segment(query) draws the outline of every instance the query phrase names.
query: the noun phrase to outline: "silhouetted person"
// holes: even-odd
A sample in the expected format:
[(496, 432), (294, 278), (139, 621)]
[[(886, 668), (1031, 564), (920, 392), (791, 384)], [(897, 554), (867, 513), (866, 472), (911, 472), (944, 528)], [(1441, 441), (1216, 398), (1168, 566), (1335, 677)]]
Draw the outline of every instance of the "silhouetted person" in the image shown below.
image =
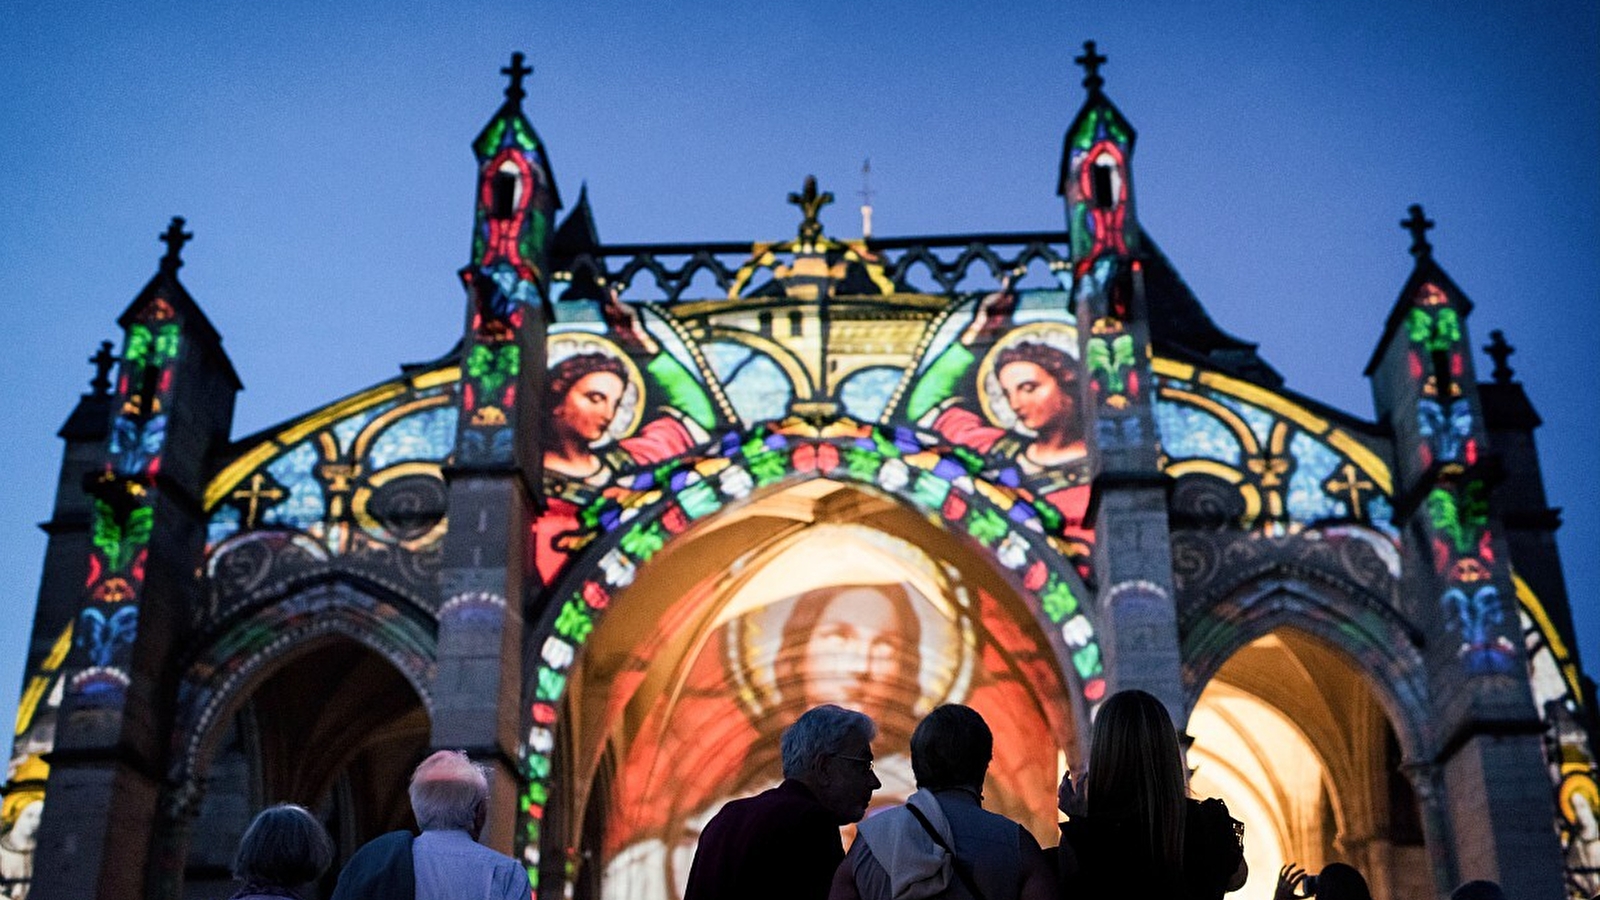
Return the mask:
[(1071, 819), (1062, 825), (1062, 842), (1058, 850), (1062, 897), (1071, 900), (1184, 898), (1188, 900), (1215, 900), (1244, 885), (1248, 872), (1242, 849), (1242, 825), (1230, 817), (1222, 800), (1189, 800), (1184, 767), (1171, 718), (1159, 699), (1142, 691), (1133, 690), (1116, 693), (1103, 704), (1094, 722), (1089, 767), (1082, 790), (1073, 785), (1069, 771), (1062, 780), (1059, 806)]
[(1311, 875), (1295, 864), (1287, 864), (1280, 870), (1273, 900), (1301, 900), (1312, 897), (1322, 900), (1372, 900), (1369, 888), (1363, 876), (1351, 865), (1335, 862), (1327, 864), (1318, 875)]
[(969, 707), (952, 704), (935, 708), (915, 727), (910, 744), (913, 771), (919, 789), (900, 807), (885, 810), (862, 822), (848, 856), (835, 875), (829, 900), (918, 900), (922, 898), (970, 895), (988, 900), (1054, 900), (1056, 881), (1050, 861), (1035, 839), (1021, 824), (981, 808), (983, 784), (993, 753), (993, 736), (983, 718)]
[(754, 797), (732, 801), (714, 816), (702, 831), (687, 883), (685, 900), (822, 900), (828, 895), (830, 881), (844, 856), (839, 827), (862, 819), (874, 790), (881, 786), (873, 771), (871, 743), (877, 728), (868, 716), (831, 704), (809, 709), (781, 735), (783, 783)]
[(1496, 882), (1488, 880), (1474, 880), (1463, 883), (1454, 890), (1450, 896), (1450, 900), (1506, 900), (1506, 896), (1503, 890)]
[(295, 889), (315, 881), (332, 863), (334, 852), (332, 841), (321, 824), (304, 808), (290, 803), (265, 809), (255, 817), (243, 835), (233, 863), (233, 876), (244, 884), (229, 900), (260, 900), (297, 896)]
[(461, 751), (437, 751), (422, 762), (412, 774), (409, 790), (411, 804), (422, 834), (414, 838), (409, 831), (390, 832), (366, 844), (354, 854), (341, 873), (332, 900), (527, 900), (531, 890), (526, 872), (514, 859), (477, 843), (476, 839), (486, 821), (489, 790), (485, 773)]

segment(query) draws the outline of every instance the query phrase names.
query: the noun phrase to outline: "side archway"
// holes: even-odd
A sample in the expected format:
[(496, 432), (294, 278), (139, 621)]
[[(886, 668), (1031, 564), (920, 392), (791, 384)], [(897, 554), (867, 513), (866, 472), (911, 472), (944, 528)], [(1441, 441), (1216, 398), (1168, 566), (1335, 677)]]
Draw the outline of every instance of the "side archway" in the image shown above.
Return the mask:
[[(1193, 741), (1189, 754), (1195, 793), (1222, 797), (1246, 827), (1246, 855), (1253, 872), (1272, 873), (1288, 861), (1314, 869), (1334, 860), (1352, 863), (1364, 872), (1379, 900), (1433, 891), (1424, 834), (1425, 810), (1409, 782), (1409, 768), (1432, 757), (1421, 653), (1404, 621), (1395, 612), (1342, 596), (1328, 586), (1277, 575), (1254, 578), (1192, 624), (1183, 637), (1186, 682), (1191, 708), (1187, 730)], [(1271, 878), (1253, 879), (1240, 896), (1246, 900), (1272, 897)]]
[[(173, 897), (204, 883), (228, 883), (228, 855), (254, 811), (276, 802), (296, 802), (311, 808), (331, 831), (342, 859), (367, 839), (411, 821), (403, 787), (409, 770), (427, 749), (430, 724), (429, 680), (433, 664), (433, 631), (405, 606), (343, 582), (324, 582), (267, 603), (235, 621), (200, 650), (185, 669), (178, 693), (178, 719), (162, 809), (156, 895)], [(232, 836), (190, 844), (189, 835), (198, 831)]]
[(1186, 618), (1180, 640), (1185, 688), (1190, 709), (1223, 664), (1247, 645), (1286, 626), (1300, 630), (1345, 654), (1373, 687), (1396, 732), (1408, 760), (1428, 759), (1432, 740), (1428, 727), (1426, 675), (1421, 654), (1421, 632), (1388, 605), (1321, 583), (1312, 584), (1290, 572), (1275, 570), (1258, 574), (1197, 615)]

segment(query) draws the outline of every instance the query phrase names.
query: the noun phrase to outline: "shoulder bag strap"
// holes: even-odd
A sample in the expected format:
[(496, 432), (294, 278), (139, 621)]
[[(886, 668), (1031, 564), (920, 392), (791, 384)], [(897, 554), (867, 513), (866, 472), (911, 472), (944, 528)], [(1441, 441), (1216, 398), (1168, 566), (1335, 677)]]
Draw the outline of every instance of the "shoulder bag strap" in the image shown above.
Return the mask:
[(924, 814), (912, 804), (908, 803), (904, 806), (911, 813), (937, 846), (951, 855), (952, 870), (962, 885), (975, 900), (985, 900), (984, 896), (956, 858), (955, 852), (943, 839)]

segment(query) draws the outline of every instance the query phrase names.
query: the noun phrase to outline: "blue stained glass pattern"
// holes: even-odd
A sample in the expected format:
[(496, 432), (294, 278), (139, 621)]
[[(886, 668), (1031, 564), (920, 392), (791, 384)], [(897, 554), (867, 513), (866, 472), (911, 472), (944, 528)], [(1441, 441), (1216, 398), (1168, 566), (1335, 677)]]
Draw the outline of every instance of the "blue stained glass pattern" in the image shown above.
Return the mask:
[(1335, 472), (1342, 458), (1323, 443), (1302, 432), (1296, 432), (1290, 441), (1289, 450), (1296, 463), (1289, 481), (1287, 504), (1290, 519), (1302, 524), (1328, 518), (1350, 516), (1347, 503), (1329, 496), (1321, 485)]
[(794, 392), (792, 386), (780, 366), (769, 357), (733, 343), (720, 342), (703, 345), (704, 356), (719, 380), (724, 385), (726, 396), (743, 423), (752, 423), (782, 419), (786, 414)]
[(1242, 451), (1237, 437), (1221, 422), (1213, 416), (1190, 405), (1159, 399), (1155, 405), (1155, 416), (1162, 446), (1170, 459), (1177, 460), (1199, 458), (1210, 459), (1236, 466), (1240, 464)]
[[(1291, 425), (1288, 452), (1295, 462), (1284, 487), (1286, 511), (1293, 530), (1321, 520), (1346, 518), (1354, 515), (1346, 497), (1328, 493), (1324, 486), (1349, 460), (1328, 443)], [(1235, 433), (1214, 416), (1182, 402), (1157, 398), (1155, 416), (1164, 450), (1171, 461), (1200, 458), (1213, 460), (1237, 467), (1242, 466), (1242, 448)], [(1259, 406), (1180, 378), (1159, 378), (1160, 387), (1198, 393), (1236, 413), (1264, 446), (1280, 418), (1277, 414)], [(1369, 496), (1364, 512), (1370, 525), (1394, 541), (1399, 534), (1391, 521), (1392, 507), (1387, 496)]]
[(1379, 494), (1369, 499), (1367, 503), (1367, 512), (1368, 520), (1372, 527), (1377, 529), (1393, 539), (1398, 540), (1400, 536), (1399, 530), (1393, 522), (1394, 508), (1386, 496)]
[(348, 453), (356, 436), (375, 418), (393, 408), (397, 405), (398, 401), (389, 401), (353, 414), (335, 424), (331, 429), (336, 437), (341, 451)]
[(1259, 445), (1267, 447), (1272, 428), (1276, 420), (1275, 416), (1255, 406), (1248, 404), (1229, 396), (1208, 392), (1208, 396), (1237, 413), (1251, 429)]
[(217, 507), (208, 523), (207, 541), (209, 546), (214, 546), (238, 532), (241, 520), (241, 514), (238, 508), (230, 505), (222, 505)]
[(429, 409), (407, 415), (387, 427), (372, 443), (367, 455), (366, 464), (373, 470), (380, 470), (396, 463), (416, 460), (442, 462), (452, 450), (459, 413), (454, 404)]
[(751, 349), (740, 344), (729, 342), (718, 342), (701, 345), (703, 354), (718, 380), (726, 384), (737, 371), (739, 366), (755, 354)]
[(903, 377), (903, 371), (890, 367), (872, 367), (853, 374), (841, 385), (839, 393), (845, 412), (856, 420), (864, 422), (874, 422), (882, 415), (892, 393)]
[(289, 491), (289, 497), (283, 502), (266, 511), (261, 517), (261, 522), (266, 525), (304, 529), (323, 520), (326, 514), (326, 507), (321, 487), (313, 474), (319, 456), (312, 442), (308, 440), (298, 444), (267, 466), (268, 473)]

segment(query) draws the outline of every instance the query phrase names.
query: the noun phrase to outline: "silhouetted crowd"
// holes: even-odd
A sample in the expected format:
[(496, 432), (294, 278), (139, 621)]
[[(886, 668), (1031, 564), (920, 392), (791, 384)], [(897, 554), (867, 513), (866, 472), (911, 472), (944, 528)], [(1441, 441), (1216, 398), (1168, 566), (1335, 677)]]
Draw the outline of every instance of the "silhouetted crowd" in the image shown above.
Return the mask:
[[(683, 900), (1172, 900), (1217, 900), (1247, 883), (1243, 828), (1220, 799), (1191, 799), (1175, 728), (1165, 706), (1149, 693), (1133, 690), (1114, 694), (1100, 707), (1093, 726), (1088, 771), (1061, 779), (1056, 803), (1064, 816), (1058, 846), (1045, 850), (1024, 826), (982, 807), (985, 778), (993, 755), (993, 735), (983, 718), (969, 706), (939, 706), (920, 721), (910, 739), (911, 762), (917, 789), (904, 804), (865, 815), (873, 792), (882, 786), (873, 770), (876, 725), (867, 715), (835, 705), (816, 705), (781, 734), (782, 783), (755, 796), (729, 802), (704, 826)], [(531, 891), (519, 863), (476, 842), (486, 818), (488, 786), (484, 773), (461, 752), (441, 751), (425, 759), (411, 778), (410, 797), (422, 835), (391, 831), (360, 848), (341, 871), (332, 900), (527, 900)], [(241, 841), (233, 872), (244, 884), (233, 900), (299, 897), (297, 889), (318, 879), (331, 863), (334, 849), (321, 824), (301, 806), (282, 805), (258, 814)], [(1371, 900), (1365, 878), (1351, 865), (1331, 863), (1314, 875), (1291, 863), (1279, 870), (1274, 900)], [(1494, 882), (1474, 881), (1459, 886), (1450, 900), (1505, 900)], [(847, 853), (840, 826), (860, 823)]]

